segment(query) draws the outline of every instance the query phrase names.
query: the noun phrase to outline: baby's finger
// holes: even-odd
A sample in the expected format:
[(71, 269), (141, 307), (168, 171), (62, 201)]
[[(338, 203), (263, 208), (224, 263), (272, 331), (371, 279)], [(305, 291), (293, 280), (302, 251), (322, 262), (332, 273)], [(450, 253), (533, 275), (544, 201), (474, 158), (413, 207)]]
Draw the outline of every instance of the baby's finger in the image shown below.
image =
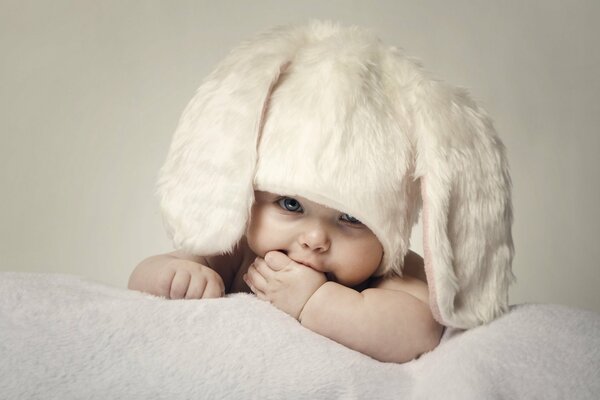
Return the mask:
[(176, 271), (168, 268), (166, 268), (161, 271), (155, 284), (155, 294), (166, 298), (170, 298), (170, 292), (172, 284)]
[(263, 277), (259, 274), (253, 266), (248, 269), (247, 273), (243, 275), (243, 280), (257, 296), (260, 295), (264, 296), (267, 287), (267, 283)]
[(245, 275), (247, 280), (249, 280), (256, 288), (262, 292), (265, 292), (268, 285), (267, 281), (263, 275), (257, 270), (256, 264), (252, 264)]
[(184, 298), (191, 280), (191, 275), (188, 271), (182, 270), (178, 270), (175, 275), (172, 281), (169, 296), (172, 299), (180, 299)]
[(272, 270), (278, 271), (283, 269), (291, 263), (293, 262), (288, 256), (281, 252), (277, 251), (269, 251), (265, 256), (265, 261)]
[(207, 285), (207, 281), (205, 277), (194, 274), (191, 278), (187, 291), (185, 295), (185, 299), (199, 299), (203, 297), (203, 294)]
[(257, 256), (254, 260), (251, 265), (253, 265), (261, 262), (265, 262), (263, 258)]
[(217, 280), (209, 279), (201, 299), (216, 298), (218, 298), (222, 296), (224, 291), (224, 288), (222, 288)]
[(264, 259), (260, 259), (260, 260), (255, 261), (252, 265), (261, 276), (264, 277), (267, 282), (273, 278), (276, 271), (271, 268), (265, 261)]
[(260, 290), (255, 287), (252, 282), (248, 277), (249, 276), (245, 275), (243, 277), (244, 282), (246, 282), (246, 283), (250, 289), (259, 299), (268, 301), (268, 299), (266, 295)]

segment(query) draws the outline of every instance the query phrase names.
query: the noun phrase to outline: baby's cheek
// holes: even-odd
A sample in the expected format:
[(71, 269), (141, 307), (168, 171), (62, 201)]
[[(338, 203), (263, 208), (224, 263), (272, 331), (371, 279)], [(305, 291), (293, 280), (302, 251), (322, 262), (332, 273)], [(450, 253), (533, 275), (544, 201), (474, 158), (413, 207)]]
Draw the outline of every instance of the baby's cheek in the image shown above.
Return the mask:
[(246, 239), (251, 250), (258, 256), (263, 258), (267, 252), (281, 249), (281, 243), (282, 232), (278, 232), (279, 228), (277, 222), (264, 206), (255, 206), (252, 211), (252, 214), (249, 225), (246, 231)]
[(269, 251), (276, 250), (275, 246), (270, 237), (262, 232), (255, 232), (249, 231), (246, 237), (248, 246), (254, 255), (264, 259), (265, 256)]
[(260, 242), (255, 235), (251, 234), (251, 232), (248, 232), (246, 237), (248, 246), (253, 253), (257, 256), (265, 258), (264, 257), (264, 252), (261, 248), (260, 246)]
[(383, 248), (377, 239), (373, 236), (360, 242), (360, 246), (355, 247), (356, 252), (354, 258), (358, 264), (359, 262), (363, 270), (375, 272), (379, 266), (383, 259)]
[(379, 266), (382, 255), (382, 251), (370, 251), (378, 249), (372, 249), (364, 248), (348, 248), (346, 251), (339, 254), (336, 264), (338, 269), (335, 273), (339, 283), (351, 287), (362, 283), (373, 275)]
[(285, 232), (280, 232), (275, 229), (248, 229), (246, 237), (250, 249), (258, 256), (264, 258), (267, 253), (271, 251), (278, 251), (288, 255), (288, 244), (285, 238)]

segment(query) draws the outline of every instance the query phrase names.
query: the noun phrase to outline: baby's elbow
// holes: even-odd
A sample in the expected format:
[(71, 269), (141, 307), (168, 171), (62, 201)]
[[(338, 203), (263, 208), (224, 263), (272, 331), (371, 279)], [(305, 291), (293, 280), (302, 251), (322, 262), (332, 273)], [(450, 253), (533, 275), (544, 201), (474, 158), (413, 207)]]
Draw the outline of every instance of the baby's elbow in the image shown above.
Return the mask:
[(432, 316), (424, 316), (413, 328), (417, 326), (419, 327), (397, 337), (399, 342), (394, 346), (394, 350), (386, 352), (373, 357), (382, 362), (405, 363), (418, 358), (424, 354), (434, 350), (439, 345), (443, 331), (443, 326), (436, 322)]
[(439, 345), (443, 332), (444, 327), (432, 318), (431, 317), (431, 321), (428, 321), (428, 327), (424, 331), (418, 346), (418, 351), (414, 358), (416, 358), (435, 349)]
[(426, 353), (427, 353), (433, 350), (439, 345), (443, 331), (443, 326), (436, 321), (430, 313), (422, 316), (420, 323), (421, 327), (414, 332), (414, 350), (412, 355), (411, 353), (411, 359), (415, 359)]
[(443, 333), (444, 327), (435, 320), (428, 305), (423, 303), (420, 308), (420, 312), (417, 312), (414, 317), (412, 331), (410, 336), (412, 336), (415, 350), (412, 359), (416, 358), (435, 349), (439, 344)]

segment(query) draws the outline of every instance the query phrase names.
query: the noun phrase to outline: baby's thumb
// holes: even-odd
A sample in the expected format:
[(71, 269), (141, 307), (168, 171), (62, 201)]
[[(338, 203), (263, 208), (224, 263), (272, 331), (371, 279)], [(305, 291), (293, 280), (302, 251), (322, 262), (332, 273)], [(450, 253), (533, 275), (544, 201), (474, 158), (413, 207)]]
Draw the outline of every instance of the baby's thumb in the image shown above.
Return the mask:
[(271, 251), (266, 253), (264, 259), (268, 266), (272, 269), (277, 271), (283, 269), (293, 261), (283, 253), (279, 251)]

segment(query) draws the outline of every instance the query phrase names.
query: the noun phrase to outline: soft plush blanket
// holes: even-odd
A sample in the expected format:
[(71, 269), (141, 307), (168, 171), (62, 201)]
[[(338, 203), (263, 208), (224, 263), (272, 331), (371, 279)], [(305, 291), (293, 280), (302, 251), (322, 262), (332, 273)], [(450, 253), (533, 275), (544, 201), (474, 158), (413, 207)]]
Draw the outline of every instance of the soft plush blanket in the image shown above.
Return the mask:
[(110, 287), (69, 275), (10, 273), (0, 273), (0, 399), (13, 399), (336, 399), (600, 399), (600, 314), (553, 305), (514, 305), (508, 314), (490, 324), (467, 331), (447, 330), (440, 345), (433, 351), (405, 364), (381, 363), (308, 330), (269, 304), (247, 294), (237, 294), (214, 300), (167, 300), (136, 292)]

